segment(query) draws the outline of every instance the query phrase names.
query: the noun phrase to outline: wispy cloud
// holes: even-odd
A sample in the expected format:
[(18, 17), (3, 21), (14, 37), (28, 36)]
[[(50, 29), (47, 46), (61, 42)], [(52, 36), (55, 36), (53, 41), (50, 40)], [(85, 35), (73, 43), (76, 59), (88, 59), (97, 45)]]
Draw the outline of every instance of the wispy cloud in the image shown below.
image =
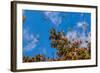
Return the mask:
[(38, 42), (39, 42), (38, 37), (39, 39), (39, 35), (35, 36), (34, 34), (29, 32), (28, 29), (24, 29), (23, 32), (23, 37), (24, 43), (26, 43), (25, 47), (24, 45), (24, 50), (29, 51), (35, 48), (36, 47)]
[[(77, 41), (81, 41), (81, 43), (79, 47), (82, 48), (87, 48), (88, 46), (88, 42), (91, 42), (91, 33), (89, 31), (88, 33), (86, 32), (88, 27), (88, 24), (84, 21), (82, 22), (78, 22), (76, 28), (76, 29), (72, 30), (67, 32), (66, 36), (69, 40), (69, 41), (73, 43), (73, 42), (79, 40)], [(82, 29), (82, 31), (81, 33), (78, 29)], [(87, 34), (87, 35), (86, 36), (86, 34)]]
[(88, 23), (84, 21), (80, 22), (78, 22), (77, 25), (78, 28), (82, 28), (83, 30), (87, 30), (88, 26)]
[(89, 31), (87, 36), (83, 35), (85, 36), (80, 36), (80, 38), (78, 39), (82, 40), (82, 43), (80, 44), (80, 48), (87, 48), (88, 47), (88, 43), (91, 43), (91, 33)]
[(62, 21), (62, 17), (60, 16), (60, 12), (51, 12), (47, 11), (49, 12), (44, 12), (44, 14), (54, 25), (58, 26)]
[(33, 40), (27, 44), (24, 48), (24, 49), (29, 51), (30, 50), (34, 49), (37, 45), (38, 40), (36, 39)]
[(78, 33), (75, 31), (71, 31), (67, 32), (66, 37), (70, 40), (68, 41), (72, 42), (77, 39), (78, 39)]

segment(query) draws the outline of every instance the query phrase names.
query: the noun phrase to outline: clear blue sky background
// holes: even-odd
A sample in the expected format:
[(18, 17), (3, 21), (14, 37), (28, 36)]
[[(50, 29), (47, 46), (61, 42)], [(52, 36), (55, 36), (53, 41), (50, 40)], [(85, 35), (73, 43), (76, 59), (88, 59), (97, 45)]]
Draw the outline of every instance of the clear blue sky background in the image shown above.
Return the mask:
[[(33, 57), (39, 54), (41, 54), (45, 56), (46, 57), (54, 58), (57, 57), (56, 54), (56, 49), (50, 47), (50, 42), (49, 38), (50, 34), (49, 35), (49, 31), (53, 26), (57, 31), (61, 31), (64, 30), (65, 33), (67, 33), (69, 27), (70, 28), (76, 30), (81, 31), (81, 29), (77, 29), (77, 23), (79, 22), (83, 22), (85, 21), (88, 25), (88, 32), (90, 32), (91, 20), (91, 15), (90, 13), (86, 13), (72, 12), (51, 12), (51, 14), (47, 15), (46, 16), (46, 11), (41, 11), (27, 10), (23, 10), (23, 15), (26, 17), (24, 22), (23, 23), (23, 37), (26, 36), (29, 38), (25, 39), (27, 38), (23, 38), (23, 56), (26, 56)], [(31, 47), (32, 45), (32, 43), (31, 42), (33, 38), (34, 40), (34, 38), (38, 40), (38, 42), (36, 43), (33, 43), (33, 45), (35, 44), (35, 47)], [(31, 43), (31, 45), (30, 44), (27, 48), (26, 46)], [(35, 36), (31, 38), (32, 35)], [(24, 31), (26, 31), (25, 35), (24, 32)]]

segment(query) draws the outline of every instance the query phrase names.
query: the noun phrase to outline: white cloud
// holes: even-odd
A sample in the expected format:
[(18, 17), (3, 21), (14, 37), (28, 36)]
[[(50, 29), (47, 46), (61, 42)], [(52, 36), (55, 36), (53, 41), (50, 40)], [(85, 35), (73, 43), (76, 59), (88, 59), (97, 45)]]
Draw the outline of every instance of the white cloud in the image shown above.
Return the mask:
[(44, 12), (45, 16), (55, 25), (58, 26), (62, 21), (62, 17), (60, 16), (60, 12)]
[(80, 22), (78, 22), (77, 25), (78, 28), (82, 28), (83, 30), (87, 30), (88, 26), (88, 23), (84, 21)]
[[(88, 26), (87, 22), (83, 21), (81, 22), (77, 22), (77, 26), (74, 27), (77, 27), (73, 30), (72, 28), (72, 30), (67, 32), (66, 37), (72, 42), (74, 41), (72, 40), (77, 40), (81, 39), (82, 40), (86, 40), (87, 36), (86, 38), (86, 30), (88, 27)], [(81, 33), (79, 28), (83, 29), (82, 30), (82, 31)], [(79, 29), (79, 30), (78, 31), (78, 29)]]
[(78, 38), (78, 33), (75, 31), (71, 31), (67, 32), (66, 38), (67, 37), (68, 38), (70, 42), (75, 42), (72, 40), (77, 40)]
[(87, 48), (88, 44), (89, 43), (83, 42), (82, 41), (82, 45), (81, 43), (79, 47), (82, 48)]
[(77, 27), (81, 28), (83, 25), (83, 23), (79, 22), (77, 23)]
[(88, 35), (88, 40), (87, 38), (88, 42), (91, 42), (91, 32), (89, 32)]
[(28, 29), (24, 29), (23, 32), (23, 39), (28, 42), (29, 41), (33, 39), (34, 37), (34, 35), (32, 33), (31, 35)]
[[(81, 41), (81, 43), (79, 47), (82, 48), (88, 48), (88, 42), (91, 42), (91, 33), (89, 32), (87, 32), (88, 24), (84, 21), (82, 22), (78, 22), (77, 25), (76, 29), (72, 30), (73, 31), (68, 31), (66, 35), (66, 36), (71, 43), (74, 43), (72, 42), (79, 40), (77, 41)], [(81, 32), (77, 29), (81, 28), (82, 30), (82, 32)]]
[(27, 44), (24, 48), (25, 50), (29, 51), (35, 48), (37, 45), (38, 40), (36, 39), (33, 40)]
[(39, 35), (35, 36), (34, 34), (29, 32), (28, 29), (24, 29), (23, 32), (23, 37), (24, 43), (26, 43), (25, 47), (24, 45), (24, 50), (29, 51), (35, 48), (36, 47), (39, 40), (38, 41)]

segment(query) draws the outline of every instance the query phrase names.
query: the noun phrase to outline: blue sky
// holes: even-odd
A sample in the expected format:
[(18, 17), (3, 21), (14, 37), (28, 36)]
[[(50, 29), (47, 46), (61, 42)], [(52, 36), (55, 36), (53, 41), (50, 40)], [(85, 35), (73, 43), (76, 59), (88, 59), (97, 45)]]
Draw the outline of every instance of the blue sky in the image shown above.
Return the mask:
[(23, 23), (23, 56), (26, 56), (33, 57), (39, 54), (41, 54), (45, 56), (46, 57), (52, 58), (56, 58), (57, 57), (56, 54), (56, 49), (50, 47), (50, 43), (49, 36), (50, 36), (49, 31), (52, 27), (56, 29), (58, 31), (62, 31), (62, 29), (65, 33), (67, 35), (69, 31), (67, 30), (70, 28), (74, 31), (80, 34), (81, 36), (83, 31), (84, 33), (84, 29), (85, 30), (83, 26), (84, 26), (85, 23), (87, 26), (87, 33), (91, 32), (90, 25), (91, 27), (91, 15), (90, 13), (86, 13), (72, 12), (57, 12), (47, 11), (43, 11), (27, 10), (23, 10), (23, 15), (26, 17), (24, 22)]

